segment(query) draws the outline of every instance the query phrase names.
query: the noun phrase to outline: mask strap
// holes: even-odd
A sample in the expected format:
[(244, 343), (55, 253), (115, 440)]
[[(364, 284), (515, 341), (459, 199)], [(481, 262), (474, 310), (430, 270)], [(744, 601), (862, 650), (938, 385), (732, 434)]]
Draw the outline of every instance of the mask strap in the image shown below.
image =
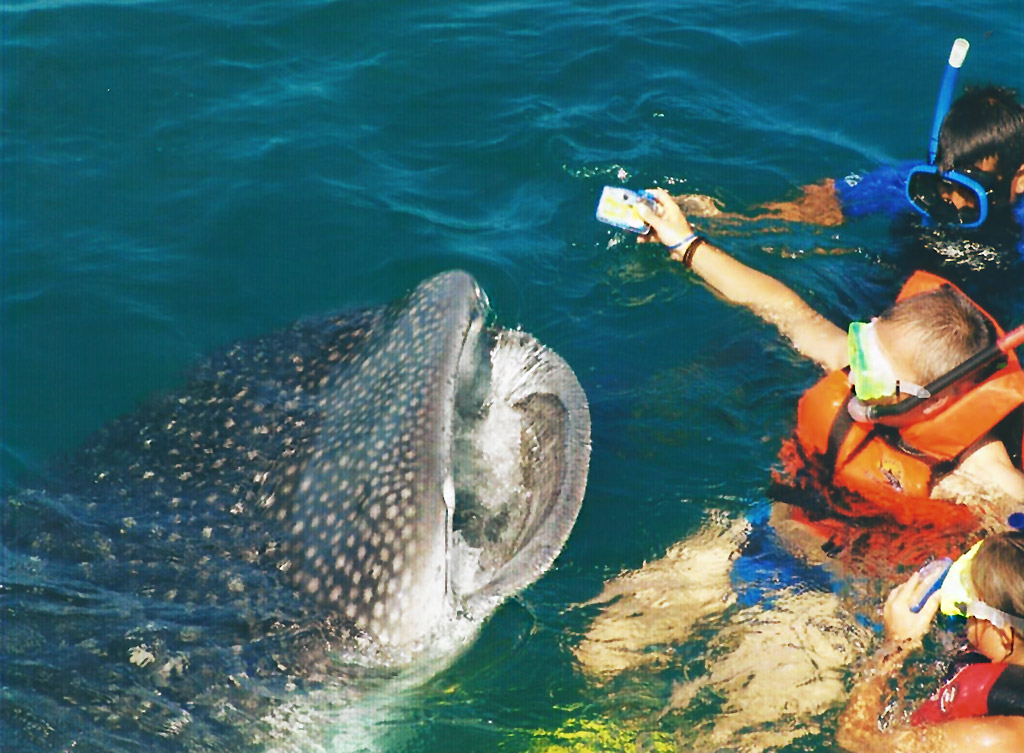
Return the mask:
[(931, 394), (925, 387), (906, 381), (897, 380), (897, 394), (904, 394), (923, 399), (931, 397)]
[(966, 616), (985, 620), (1000, 628), (1008, 626), (1024, 634), (1024, 618), (1009, 614), (990, 605), (979, 599), (975, 599), (966, 605)]

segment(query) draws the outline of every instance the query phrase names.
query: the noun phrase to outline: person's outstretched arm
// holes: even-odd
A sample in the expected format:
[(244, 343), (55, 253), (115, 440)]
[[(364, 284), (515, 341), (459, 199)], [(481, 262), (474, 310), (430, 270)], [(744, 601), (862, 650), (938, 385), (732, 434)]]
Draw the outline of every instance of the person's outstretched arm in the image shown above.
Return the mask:
[(775, 325), (783, 335), (789, 338), (799, 352), (829, 370), (839, 369), (847, 364), (846, 333), (814, 310), (798, 295), (783, 283), (738, 261), (706, 239), (689, 240), (695, 233), (680, 208), (665, 190), (652, 189), (648, 192), (657, 199), (654, 210), (640, 203), (636, 210), (652, 228), (651, 240), (658, 241), (669, 247), (671, 258), (686, 264), (713, 288), (730, 301), (745, 306), (766, 321)]

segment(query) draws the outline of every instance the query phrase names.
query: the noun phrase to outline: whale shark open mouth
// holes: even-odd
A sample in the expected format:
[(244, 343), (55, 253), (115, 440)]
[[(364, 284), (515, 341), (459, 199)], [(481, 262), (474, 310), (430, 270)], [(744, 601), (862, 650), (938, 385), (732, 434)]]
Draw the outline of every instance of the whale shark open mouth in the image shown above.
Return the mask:
[[(586, 397), (568, 364), (526, 332), (485, 326), (489, 310), (486, 296), (473, 281), (471, 288), (476, 301), (467, 317), (451, 395), (451, 411), (439, 436), (448, 438), (450, 475), (440, 480), (445, 510), (446, 587), (456, 609), (487, 614), (498, 601), (530, 584), (551, 566), (571, 531), (583, 500), (590, 452), (590, 423)], [(471, 282), (452, 272), (444, 281), (454, 290)]]
[(41, 729), (50, 749), (70, 749), (80, 728), (112, 750), (128, 749), (118, 740), (149, 741), (154, 729), (182, 736), (184, 748), (206, 749), (200, 742), (228, 718), (246, 736), (254, 714), (262, 715), (298, 683), (354, 684), (448, 655), (465, 643), (501, 600), (530, 584), (550, 567), (567, 539), (582, 503), (590, 456), (590, 423), (586, 397), (566, 362), (527, 333), (493, 326), (488, 301), (470, 274), (450, 271), (426, 280), (395, 304), (308, 321), (228, 348), (200, 364), (180, 391), (156, 397), (98, 431), (80, 450), (54, 466), (33, 488), (13, 492), (2, 507), (5, 604), (18, 619), (6, 625), (5, 683), (18, 719), (12, 739), (33, 740)]
[(486, 340), (492, 345), (487, 354), (474, 354), (470, 347), (462, 358), (488, 359), (489, 369), (462, 369), (453, 427), (452, 451), (454, 500), (452, 545), (449, 554), (449, 581), (454, 595), (467, 602), (507, 595), (530, 583), (551, 564), (572, 528), (583, 495), (589, 435), (585, 396), (562, 360), (525, 333), (505, 330)]
[(589, 412), (583, 391), (566, 362), (526, 333), (488, 326), (489, 303), (472, 276), (450, 271), (424, 282), (387, 312), (345, 356), (320, 355), (347, 364), (327, 372), (317, 386), (312, 437), (276, 464), (260, 505), (273, 522), (285, 529), (280, 564), (298, 590), (330, 608), (387, 647), (414, 648), (437, 633), (455, 611), (484, 617), (501, 599), (529, 584), (550, 566), (568, 536), (583, 500), (590, 448)]

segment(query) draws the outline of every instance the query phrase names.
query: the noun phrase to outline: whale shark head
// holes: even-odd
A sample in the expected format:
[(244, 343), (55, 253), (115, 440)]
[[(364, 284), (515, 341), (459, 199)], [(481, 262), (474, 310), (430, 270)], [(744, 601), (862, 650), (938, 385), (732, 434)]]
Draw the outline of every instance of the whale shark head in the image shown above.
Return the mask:
[(480, 617), (505, 597), (530, 583), (549, 567), (568, 536), (582, 503), (589, 459), (589, 415), (585, 395), (565, 362), (526, 333), (488, 327), (488, 299), (470, 275), (451, 271), (423, 282), (367, 332), (365, 340), (342, 356), (329, 348), (322, 356), (347, 364), (327, 375), (318, 395), (320, 428), (300, 451), (277, 466), (260, 504), (271, 522), (283, 529), (281, 566), (298, 590), (326, 606), (387, 647), (402, 650), (418, 647), (462, 611)]
[(173, 733), (184, 749), (203, 749), (210, 735), (249, 745), (253, 738), (253, 719), (289, 707), (294, 688), (330, 687), (332, 700), (400, 674), (427, 672), (464, 645), (503, 599), (529, 585), (550, 567), (570, 533), (582, 502), (590, 454), (589, 412), (585, 396), (568, 365), (528, 334), (494, 325), (486, 296), (468, 273), (448, 272), (426, 280), (396, 304), (297, 323), (287, 329), (229, 347), (200, 364), (181, 389), (152, 399), (108, 425), (29, 488), (11, 493), (2, 508), (5, 573), (5, 690), (11, 688), (14, 747), (64, 750), (86, 739), (105, 750), (151, 749), (157, 737)]

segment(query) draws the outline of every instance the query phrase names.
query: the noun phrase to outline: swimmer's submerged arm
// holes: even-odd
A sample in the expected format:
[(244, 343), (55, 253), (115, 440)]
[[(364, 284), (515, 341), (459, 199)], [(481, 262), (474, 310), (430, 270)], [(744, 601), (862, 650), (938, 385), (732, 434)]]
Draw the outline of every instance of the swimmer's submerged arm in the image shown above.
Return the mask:
[(882, 653), (873, 658), (863, 670), (862, 677), (853, 688), (844, 710), (840, 716), (836, 739), (839, 746), (845, 750), (861, 753), (872, 753), (876, 751), (888, 753), (891, 749), (892, 734), (879, 729), (878, 720), (884, 709), (889, 689), (888, 685), (890, 677), (903, 665), (906, 655), (905, 647), (898, 646), (890, 651)]
[(844, 221), (842, 206), (834, 179), (826, 179), (813, 184), (801, 186), (798, 198), (769, 202), (758, 205), (743, 213), (724, 211), (721, 202), (710, 196), (698, 194), (681, 194), (672, 197), (688, 217), (712, 217), (719, 221), (727, 221), (739, 223), (771, 220), (831, 227), (841, 225)]
[(1024, 717), (978, 717), (914, 726), (899, 723), (881, 730), (879, 720), (890, 694), (890, 681), (902, 666), (910, 652), (918, 648), (939, 606), (939, 595), (934, 592), (919, 612), (912, 612), (911, 605), (921, 597), (922, 577), (920, 571), (891, 591), (882, 610), (886, 636), (891, 642), (888, 648), (872, 657), (852, 690), (845, 709), (840, 716), (836, 739), (841, 748), (859, 753), (958, 753), (964, 751), (997, 751), (1024, 750)]
[(1001, 753), (1024, 750), (1024, 717), (978, 717), (915, 727), (903, 725), (885, 730), (879, 730), (876, 723), (874, 729), (856, 737), (836, 737), (839, 744), (846, 749), (860, 753), (945, 753), (984, 752)]
[(815, 184), (803, 186), (801, 196), (795, 200), (765, 203), (760, 207), (766, 210), (766, 214), (756, 216), (752, 219), (777, 219), (792, 222), (826, 226), (839, 226), (844, 220), (840, 199), (836, 191), (834, 180), (828, 179)]
[(782, 282), (743, 264), (706, 240), (697, 249), (692, 258), (692, 269), (712, 287), (730, 301), (747, 307), (761, 318), (777, 327), (801, 354), (815, 361), (828, 370), (842, 369), (847, 363), (847, 340), (844, 332), (813, 309), (796, 293)]
[(880, 730), (878, 721), (885, 708), (886, 701), (889, 694), (888, 680), (902, 666), (907, 651), (898, 650), (876, 658), (866, 670), (864, 678), (853, 689), (846, 707), (840, 717), (836, 740), (843, 749), (859, 753), (959, 753), (963, 751), (1001, 751), (1024, 750), (1024, 717), (979, 717), (914, 727), (902, 724)]

